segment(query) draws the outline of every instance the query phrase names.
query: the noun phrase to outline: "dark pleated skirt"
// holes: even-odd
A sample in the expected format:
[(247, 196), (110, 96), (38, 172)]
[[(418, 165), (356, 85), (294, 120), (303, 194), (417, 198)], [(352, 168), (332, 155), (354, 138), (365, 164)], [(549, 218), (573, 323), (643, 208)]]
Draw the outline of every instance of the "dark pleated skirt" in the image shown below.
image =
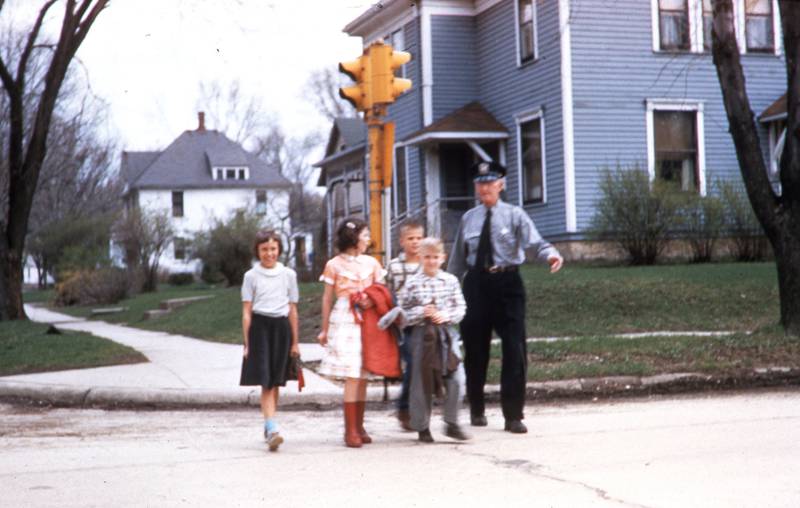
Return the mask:
[(261, 386), (269, 388), (285, 385), (287, 379), (291, 344), (291, 332), (288, 317), (269, 317), (253, 313), (249, 333), (249, 350), (247, 358), (243, 358), (240, 382), (241, 386)]

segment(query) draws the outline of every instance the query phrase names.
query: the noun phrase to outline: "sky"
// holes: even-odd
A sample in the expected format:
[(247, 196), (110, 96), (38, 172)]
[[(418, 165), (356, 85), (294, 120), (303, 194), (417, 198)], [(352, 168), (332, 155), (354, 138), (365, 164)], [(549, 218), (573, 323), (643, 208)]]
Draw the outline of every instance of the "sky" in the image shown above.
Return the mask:
[[(223, 87), (237, 79), (244, 94), (258, 98), (266, 110), (272, 112), (289, 134), (299, 136), (317, 128), (326, 133), (331, 126), (301, 95), (308, 76), (313, 70), (336, 65), (339, 61), (355, 59), (361, 52), (361, 40), (342, 33), (344, 26), (368, 8), (374, 2), (361, 0), (111, 0), (109, 6), (101, 13), (78, 52), (78, 57), (87, 73), (92, 91), (108, 103), (110, 114), (109, 132), (118, 138), (123, 150), (161, 150), (185, 130), (196, 128), (200, 82), (219, 82)], [(40, 0), (8, 0), (3, 15), (33, 21)], [(52, 9), (54, 25), (59, 21), (62, 7), (58, 5)], [(207, 129), (216, 127), (207, 121)]]

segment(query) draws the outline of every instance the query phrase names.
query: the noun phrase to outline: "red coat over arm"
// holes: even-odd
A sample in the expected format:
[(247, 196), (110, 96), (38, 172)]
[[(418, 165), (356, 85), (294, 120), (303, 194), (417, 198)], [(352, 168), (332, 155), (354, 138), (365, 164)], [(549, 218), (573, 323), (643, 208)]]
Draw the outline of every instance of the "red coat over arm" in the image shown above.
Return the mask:
[[(397, 378), (401, 376), (399, 352), (396, 339), (390, 330), (381, 330), (378, 325), (379, 319), (393, 307), (393, 300), (390, 292), (385, 285), (377, 283), (365, 288), (364, 293), (374, 302), (374, 306), (363, 310), (360, 317), (356, 313), (356, 318), (361, 324), (362, 350), (362, 368), (373, 374), (391, 378)], [(351, 295), (351, 305), (361, 298), (362, 293)]]

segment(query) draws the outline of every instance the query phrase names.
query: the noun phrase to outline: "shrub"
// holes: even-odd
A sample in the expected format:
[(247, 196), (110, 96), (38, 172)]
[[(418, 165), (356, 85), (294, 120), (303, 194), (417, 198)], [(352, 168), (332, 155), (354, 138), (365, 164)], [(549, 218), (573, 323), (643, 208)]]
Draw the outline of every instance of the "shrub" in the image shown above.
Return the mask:
[(64, 306), (77, 305), (112, 304), (128, 297), (128, 283), (126, 270), (110, 267), (94, 270), (82, 270), (76, 271), (66, 276), (63, 281), (56, 284), (56, 305)]
[(171, 273), (168, 277), (168, 284), (176, 286), (183, 286), (188, 285), (194, 282), (194, 274), (190, 272), (183, 272), (179, 273)]
[(692, 262), (707, 262), (711, 261), (715, 245), (721, 236), (725, 226), (723, 206), (721, 199), (715, 196), (701, 196), (697, 194), (687, 194), (681, 210), (683, 228), (692, 251)]
[(719, 182), (720, 193), (725, 219), (725, 227), (732, 238), (732, 253), (738, 261), (756, 261), (765, 259), (769, 250), (769, 246), (764, 234), (763, 230), (754, 213), (748, 198), (741, 184), (735, 184), (729, 181)]
[(654, 264), (669, 240), (669, 234), (678, 217), (679, 207), (676, 190), (673, 185), (659, 181), (651, 183), (648, 173), (637, 165), (630, 168), (617, 167), (614, 171), (604, 169), (600, 187), (601, 194), (591, 228), (593, 236), (599, 239), (610, 239), (628, 254), (631, 264), (644, 265)]
[(228, 222), (217, 219), (211, 229), (197, 236), (194, 242), (193, 255), (203, 262), (203, 271), (201, 276), (205, 282), (213, 283), (213, 279), (217, 274), (221, 274), (230, 286), (240, 285), (245, 272), (251, 268), (253, 260), (252, 246), (256, 233), (261, 227), (261, 217), (243, 210), (238, 210)]

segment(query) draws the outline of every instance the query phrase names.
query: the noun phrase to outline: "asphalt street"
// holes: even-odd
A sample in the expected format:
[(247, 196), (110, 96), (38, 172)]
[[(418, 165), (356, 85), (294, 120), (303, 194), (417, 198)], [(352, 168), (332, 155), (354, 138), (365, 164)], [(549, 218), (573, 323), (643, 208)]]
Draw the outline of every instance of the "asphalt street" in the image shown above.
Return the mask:
[(527, 407), (529, 435), (503, 433), (500, 409), (490, 407), (488, 428), (470, 428), (474, 439), (460, 444), (443, 437), (438, 414), (432, 427), (436, 443), (429, 446), (415, 442), (416, 434), (401, 432), (389, 410), (368, 410), (366, 424), (376, 442), (361, 449), (346, 449), (341, 442), (341, 411), (289, 411), (279, 414), (285, 443), (277, 453), (267, 452), (260, 435), (260, 419), (257, 409), (222, 411), (112, 411), (85, 409), (56, 409), (0, 405), (0, 507), (43, 506), (313, 506), (458, 506), (593, 507), (598, 506), (697, 507), (800, 507), (800, 389), (786, 390), (566, 404), (537, 404)]

